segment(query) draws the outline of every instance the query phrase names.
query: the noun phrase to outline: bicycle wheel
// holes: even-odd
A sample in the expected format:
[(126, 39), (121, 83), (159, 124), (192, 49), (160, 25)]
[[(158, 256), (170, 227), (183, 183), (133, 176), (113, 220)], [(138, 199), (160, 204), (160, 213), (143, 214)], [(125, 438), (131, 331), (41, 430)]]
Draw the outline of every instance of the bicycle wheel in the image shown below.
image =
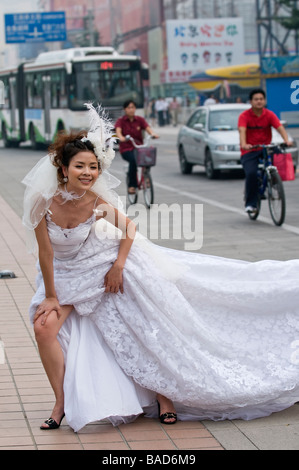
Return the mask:
[(143, 175), (143, 190), (144, 200), (147, 207), (150, 208), (151, 204), (153, 204), (154, 198), (154, 191), (153, 184), (151, 176), (150, 171), (149, 169), (145, 169)]
[(285, 194), (283, 184), (280, 176), (277, 171), (271, 171), (270, 178), (268, 175), (268, 184), (267, 182), (268, 190), (268, 200), (271, 217), (275, 225), (279, 226), (282, 225), (285, 219), (286, 207)]
[(130, 205), (135, 204), (137, 203), (138, 197), (138, 188), (136, 188), (136, 192), (133, 194), (129, 193), (129, 178), (128, 173), (126, 177), (127, 193), (127, 198)]

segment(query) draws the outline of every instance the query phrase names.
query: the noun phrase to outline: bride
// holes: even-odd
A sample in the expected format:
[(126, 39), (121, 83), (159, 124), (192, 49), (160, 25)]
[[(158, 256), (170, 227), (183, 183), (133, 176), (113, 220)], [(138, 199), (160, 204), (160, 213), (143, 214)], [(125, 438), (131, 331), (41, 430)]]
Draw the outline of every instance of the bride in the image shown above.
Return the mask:
[[(285, 262), (267, 261), (252, 263), (172, 250), (155, 246), (135, 232), (135, 227), (124, 213), (113, 189), (118, 183), (107, 171), (114, 157), (110, 124), (89, 105), (91, 130), (87, 133), (59, 135), (48, 156), (43, 158), (25, 178), (24, 214), (23, 221), (27, 229), (31, 250), (37, 240), (39, 259), (38, 264), (37, 289), (29, 309), (42, 361), (55, 395), (56, 402), (50, 418), (42, 424), (41, 429), (48, 430), (58, 428), (65, 415), (69, 425), (76, 431), (93, 421), (108, 419), (115, 425), (133, 420), (143, 412), (150, 417), (159, 416), (162, 423), (174, 424), (177, 419), (254, 419), (288, 407), (299, 400), (299, 381), (297, 353), (299, 336), (299, 259)], [(118, 231), (110, 230), (114, 224)]]

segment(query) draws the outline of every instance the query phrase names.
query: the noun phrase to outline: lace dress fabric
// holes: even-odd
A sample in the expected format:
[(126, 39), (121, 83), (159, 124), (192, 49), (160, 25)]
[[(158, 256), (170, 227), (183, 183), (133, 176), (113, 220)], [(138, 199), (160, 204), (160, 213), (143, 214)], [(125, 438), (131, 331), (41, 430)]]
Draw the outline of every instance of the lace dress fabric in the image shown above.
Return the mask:
[[(155, 392), (161, 393), (173, 400), (177, 409), (179, 419), (253, 419), (287, 408), (299, 400), (299, 362), (296, 358), (296, 345), (299, 339), (299, 260), (282, 262), (269, 260), (253, 263), (179, 251), (159, 247), (138, 236), (132, 245), (124, 270), (124, 294), (105, 294), (104, 277), (116, 258), (119, 247), (119, 239), (109, 235), (109, 227), (103, 221), (95, 223), (94, 216), (73, 229), (64, 229), (54, 224), (48, 214), (47, 219), (49, 235), (55, 252), (54, 265), (56, 291), (61, 305), (71, 304), (74, 308), (59, 334), (66, 364), (65, 383), (66, 418), (70, 426), (77, 431), (90, 422), (107, 418), (114, 424), (131, 421), (144, 411), (151, 417), (157, 416)], [(37, 290), (30, 307), (31, 321), (37, 307), (44, 297), (44, 286), (42, 276), (38, 265)]]

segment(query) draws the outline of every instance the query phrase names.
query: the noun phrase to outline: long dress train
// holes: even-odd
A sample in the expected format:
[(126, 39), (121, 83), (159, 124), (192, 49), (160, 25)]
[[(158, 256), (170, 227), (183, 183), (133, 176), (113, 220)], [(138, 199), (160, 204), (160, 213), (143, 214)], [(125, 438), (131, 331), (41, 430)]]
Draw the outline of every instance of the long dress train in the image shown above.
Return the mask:
[[(287, 408), (299, 400), (299, 260), (282, 262), (269, 260), (253, 263), (162, 248), (139, 236), (134, 241), (124, 268), (124, 294), (107, 294), (103, 286), (104, 277), (118, 255), (119, 239), (110, 234), (108, 225), (103, 221), (95, 223), (94, 216), (74, 229), (63, 229), (55, 224), (48, 213), (47, 217), (48, 231), (54, 250), (54, 275), (57, 294), (61, 305), (72, 304), (74, 309), (60, 331), (59, 338), (65, 357), (66, 369), (64, 385), (67, 421), (76, 432), (88, 423), (106, 418), (114, 424), (131, 421), (144, 411), (149, 416), (157, 416), (155, 392), (161, 393), (174, 401), (180, 419), (253, 419)], [(45, 293), (43, 280), (38, 264), (37, 288), (30, 307), (31, 320)]]

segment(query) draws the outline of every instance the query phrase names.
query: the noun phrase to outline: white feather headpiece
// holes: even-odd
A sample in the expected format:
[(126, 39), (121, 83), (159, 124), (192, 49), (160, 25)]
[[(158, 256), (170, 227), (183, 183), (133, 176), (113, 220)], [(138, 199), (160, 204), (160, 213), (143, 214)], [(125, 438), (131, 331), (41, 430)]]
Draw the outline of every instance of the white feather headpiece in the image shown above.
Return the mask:
[(90, 128), (86, 137), (81, 140), (84, 141), (89, 140), (93, 144), (95, 153), (101, 165), (102, 171), (107, 170), (110, 166), (115, 156), (115, 152), (113, 148), (115, 140), (113, 133), (114, 127), (105, 110), (99, 105), (95, 109), (92, 103), (87, 103), (84, 105), (88, 108), (89, 124)]

